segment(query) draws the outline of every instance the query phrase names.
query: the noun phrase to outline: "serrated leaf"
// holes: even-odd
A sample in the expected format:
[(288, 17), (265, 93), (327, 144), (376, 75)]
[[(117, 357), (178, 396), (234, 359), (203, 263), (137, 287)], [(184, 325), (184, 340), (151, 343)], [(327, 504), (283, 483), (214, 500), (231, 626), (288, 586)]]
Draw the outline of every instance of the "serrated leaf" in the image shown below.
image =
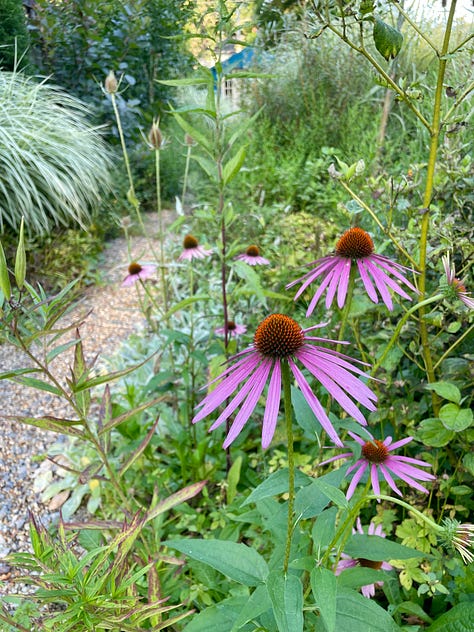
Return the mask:
[(206, 540), (192, 539), (164, 541), (165, 546), (175, 549), (213, 568), (241, 584), (248, 586), (256, 586), (268, 577), (268, 568), (264, 559), (259, 555), (257, 551), (243, 544), (230, 541), (210, 539)]

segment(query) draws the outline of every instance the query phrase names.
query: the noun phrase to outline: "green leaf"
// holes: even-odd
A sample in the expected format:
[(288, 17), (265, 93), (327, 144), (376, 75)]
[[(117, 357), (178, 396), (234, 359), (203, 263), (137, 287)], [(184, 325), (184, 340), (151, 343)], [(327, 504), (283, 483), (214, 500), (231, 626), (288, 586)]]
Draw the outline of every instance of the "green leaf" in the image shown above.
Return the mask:
[(6, 300), (9, 300), (11, 296), (11, 286), (9, 276), (8, 268), (5, 255), (2, 245), (0, 241), (0, 288)]
[(268, 575), (268, 568), (264, 559), (253, 549), (243, 544), (230, 541), (209, 539), (205, 540), (194, 539), (188, 540), (166, 540), (163, 544), (208, 565), (234, 580), (247, 586), (255, 586), (265, 580)]
[(326, 627), (326, 632), (336, 632), (337, 596), (337, 579), (333, 572), (323, 567), (316, 566), (311, 570), (310, 580), (312, 592), (321, 617)]
[(439, 414), (439, 416), (445, 428), (458, 432), (465, 430), (473, 423), (473, 413), (472, 409), (460, 408), (454, 403), (450, 403), (441, 407)]
[(233, 501), (237, 492), (237, 486), (240, 479), (240, 474), (242, 462), (242, 457), (240, 454), (235, 460), (230, 469), (227, 478), (227, 486), (226, 493), (227, 503), (231, 504)]
[(373, 601), (352, 590), (340, 587), (338, 591), (337, 596), (336, 631), (365, 632), (400, 632), (400, 628), (396, 624), (387, 612)]
[[(256, 488), (255, 488), (242, 504), (242, 506), (258, 501), (265, 498), (288, 492), (288, 469), (280, 469), (273, 473), (267, 478)], [(312, 479), (299, 470), (295, 470), (295, 488), (301, 487), (310, 483)]]
[(17, 248), (14, 273), (15, 273), (15, 278), (18, 289), (22, 290), (26, 276), (26, 256), (24, 234), (24, 218), (23, 215), (21, 219), (19, 240)]
[(194, 295), (196, 296), (189, 297), (181, 301), (172, 307), (162, 318), (163, 321), (165, 321), (173, 314), (177, 311), (182, 310), (195, 303), (201, 301), (206, 301), (211, 298), (207, 295)]
[(474, 454), (470, 453), (468, 453), (463, 457), (462, 461), (465, 468), (474, 476)]
[(160, 502), (155, 506), (150, 508), (145, 517), (145, 523), (155, 518), (159, 515), (192, 498), (201, 492), (201, 491), (208, 481), (204, 480), (190, 485), (172, 494), (168, 497)]
[(273, 612), (276, 620), (279, 632), (303, 632), (303, 589), (301, 581), (296, 575), (290, 574), (286, 574), (281, 570), (276, 570), (271, 572), (268, 576), (266, 583), (269, 596), (272, 603)]
[(176, 112), (172, 109), (172, 114), (176, 121), (185, 133), (189, 134), (193, 139), (197, 143), (204, 149), (206, 150), (209, 155), (212, 155), (212, 149), (211, 138), (206, 136), (201, 132), (189, 123), (186, 119), (181, 116)]
[(435, 392), (442, 398), (454, 403), (459, 404), (461, 399), (461, 393), (459, 389), (453, 384), (449, 382), (444, 381), (440, 381), (425, 385), (426, 390), (431, 390)]
[(193, 616), (192, 621), (184, 628), (183, 632), (229, 632), (232, 628), (236, 620), (239, 613), (247, 602), (246, 596), (235, 596), (224, 600), (215, 605), (204, 610), (197, 615)]
[(206, 85), (213, 80), (212, 75), (209, 77), (191, 77), (179, 79), (169, 80), (155, 80), (159, 83), (165, 85), (174, 87), (200, 85)]
[(375, 46), (378, 51), (387, 61), (396, 57), (400, 51), (403, 41), (403, 35), (395, 28), (387, 24), (377, 17), (376, 17), (374, 22), (373, 37)]
[[(311, 518), (317, 516), (322, 512), (332, 499), (331, 496), (335, 497), (334, 487), (339, 486), (345, 475), (348, 465), (347, 464), (317, 479), (313, 479), (310, 485), (307, 485), (296, 494), (295, 505), (295, 510), (297, 514), (303, 518)], [(347, 502), (342, 500), (341, 496), (337, 496), (339, 502)]]
[(300, 389), (293, 386), (291, 388), (291, 399), (296, 421), (301, 428), (312, 438), (318, 437), (321, 431), (321, 427)]
[(120, 469), (118, 474), (121, 478), (124, 474), (133, 464), (140, 456), (144, 451), (153, 437), (160, 417), (157, 417), (147, 434), (137, 447), (123, 464)]
[(336, 518), (338, 510), (336, 507), (331, 507), (326, 509), (319, 514), (314, 525), (313, 524), (312, 532), (313, 548), (318, 558), (320, 557), (320, 553), (327, 548), (335, 535), (336, 525)]
[(46, 357), (47, 363), (50, 363), (53, 359), (67, 350), (72, 346), (77, 345), (80, 339), (75, 338), (65, 343), (60, 345), (49, 351)]
[(90, 379), (80, 380), (76, 383), (72, 385), (72, 389), (75, 393), (83, 391), (83, 390), (93, 388), (97, 386), (120, 378), (130, 374), (130, 373), (144, 365), (154, 357), (158, 351), (156, 351), (139, 363), (118, 371), (113, 372), (108, 374), (95, 377)]
[(244, 162), (246, 154), (247, 146), (242, 146), (230, 160), (224, 164), (223, 168), (223, 172), (222, 176), (224, 185), (227, 185), (239, 172)]
[(57, 395), (61, 397), (63, 392), (55, 386), (47, 382), (45, 382), (36, 378), (28, 377), (20, 376), (22, 377), (17, 377), (14, 381), (24, 385), (35, 389), (45, 391)]
[(374, 561), (411, 559), (417, 557), (426, 557), (426, 554), (417, 550), (397, 543), (376, 535), (354, 534), (343, 551), (354, 559), (361, 558)]
[(428, 616), (421, 607), (421, 606), (413, 602), (409, 601), (405, 601), (398, 604), (393, 610), (392, 615), (398, 614), (400, 613), (413, 615), (430, 624), (432, 621), (431, 617)]
[(270, 609), (272, 605), (270, 599), (266, 585), (258, 585), (245, 604), (235, 621), (231, 632), (237, 632), (244, 625), (250, 621), (255, 619), (265, 612)]
[(474, 604), (473, 600), (468, 602), (463, 602), (456, 605), (451, 609), (439, 617), (425, 632), (472, 632), (472, 623), (474, 620)]
[(387, 576), (385, 571), (364, 567), (356, 566), (358, 567), (349, 568), (342, 571), (338, 577), (338, 584), (340, 587), (351, 588), (359, 588), (377, 582), (384, 581)]
[[(99, 436), (100, 436), (117, 426), (118, 426), (139, 413), (156, 404), (162, 401), (167, 397), (161, 396), (145, 402), (139, 406), (130, 409), (118, 416), (107, 421), (107, 417), (100, 420), (102, 425), (99, 430)], [(107, 422), (104, 424), (103, 422)]]
[(434, 418), (422, 420), (416, 433), (416, 439), (429, 446), (436, 447), (441, 447), (446, 445), (454, 438), (455, 434), (452, 430), (448, 430), (443, 424), (440, 419)]
[(61, 434), (64, 434), (72, 436), (83, 436), (83, 430), (75, 426), (82, 426), (82, 422), (78, 420), (70, 420), (52, 417), (53, 416), (46, 416), (38, 418), (21, 416), (6, 416), (5, 419), (11, 419), (16, 421), (22, 423)]

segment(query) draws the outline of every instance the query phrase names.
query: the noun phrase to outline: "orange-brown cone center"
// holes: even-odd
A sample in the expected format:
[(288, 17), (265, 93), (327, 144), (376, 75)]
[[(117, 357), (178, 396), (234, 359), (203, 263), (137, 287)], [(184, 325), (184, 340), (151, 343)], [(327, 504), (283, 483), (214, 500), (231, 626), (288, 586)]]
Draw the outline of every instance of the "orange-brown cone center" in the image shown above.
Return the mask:
[(227, 323), (227, 329), (230, 331), (232, 331), (236, 329), (236, 325), (234, 321), (230, 321), (230, 319)]
[(362, 454), (365, 458), (365, 459), (371, 463), (381, 463), (385, 462), (389, 455), (388, 449), (382, 441), (374, 439), (370, 442), (366, 442), (362, 448)]
[(338, 241), (336, 245), (336, 253), (342, 257), (354, 259), (359, 259), (370, 256), (374, 251), (373, 241), (368, 233), (359, 227), (353, 227), (345, 232)]
[(296, 321), (286, 315), (278, 314), (272, 314), (263, 320), (257, 328), (254, 338), (254, 344), (257, 350), (264, 356), (274, 358), (283, 358), (291, 356), (304, 344), (304, 333)]
[(189, 235), (186, 235), (183, 241), (183, 247), (186, 249), (192, 249), (197, 247), (198, 245), (198, 241), (193, 235), (187, 234)]
[(256, 257), (260, 255), (260, 251), (258, 247), (256, 245), (252, 245), (247, 248), (246, 253), (249, 256)]
[(130, 275), (135, 275), (140, 273), (142, 269), (142, 267), (139, 263), (135, 262), (131, 262), (128, 267), (128, 271)]

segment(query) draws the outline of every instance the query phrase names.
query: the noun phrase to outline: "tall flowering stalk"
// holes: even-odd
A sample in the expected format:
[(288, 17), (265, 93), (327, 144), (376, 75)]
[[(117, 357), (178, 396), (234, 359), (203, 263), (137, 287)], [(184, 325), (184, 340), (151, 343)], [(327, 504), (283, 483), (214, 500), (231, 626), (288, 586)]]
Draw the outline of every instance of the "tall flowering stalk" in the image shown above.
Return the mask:
[(279, 413), (282, 391), (288, 446), (289, 490), (287, 536), (283, 569), (286, 574), (289, 562), (293, 525), (293, 513), (295, 490), (294, 484), (295, 468), (293, 449), (291, 378), (295, 380), (318, 421), (336, 445), (343, 445), (319, 400), (312, 390), (298, 365), (302, 365), (328, 392), (348, 414), (365, 426), (366, 420), (354, 402), (360, 403), (370, 410), (375, 410), (376, 395), (356, 376), (364, 376), (363, 371), (351, 363), (355, 361), (340, 353), (314, 343), (332, 343), (338, 342), (307, 335), (318, 326), (302, 329), (294, 319), (282, 314), (272, 314), (263, 320), (257, 328), (252, 346), (229, 359), (229, 367), (209, 386), (217, 384), (198, 406), (200, 410), (192, 421), (196, 423), (214, 412), (224, 402), (229, 401), (209, 430), (215, 429), (228, 420), (240, 406), (222, 447), (228, 448), (241, 432), (253, 413), (268, 382), (268, 389), (262, 427), (262, 448), (268, 448), (274, 435)]

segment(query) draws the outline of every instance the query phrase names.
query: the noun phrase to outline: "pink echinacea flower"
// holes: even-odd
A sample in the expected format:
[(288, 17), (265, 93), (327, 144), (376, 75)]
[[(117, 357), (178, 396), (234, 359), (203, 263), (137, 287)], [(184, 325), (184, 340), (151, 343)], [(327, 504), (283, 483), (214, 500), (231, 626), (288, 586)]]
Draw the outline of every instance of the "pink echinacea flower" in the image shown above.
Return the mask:
[(202, 259), (211, 255), (213, 250), (207, 250), (200, 246), (197, 239), (193, 235), (187, 234), (183, 241), (183, 247), (184, 249), (178, 258), (178, 261), (187, 260), (191, 260), (195, 258)]
[[(394, 482), (392, 475), (393, 474), (414, 488), (425, 493), (429, 493), (427, 489), (418, 483), (415, 479), (424, 481), (435, 480), (435, 476), (419, 469), (414, 466), (431, 467), (429, 463), (409, 457), (394, 455), (390, 453), (412, 441), (413, 437), (407, 437), (392, 444), (392, 437), (388, 437), (383, 441), (372, 438), (366, 441), (349, 431), (349, 435), (362, 446), (362, 452), (360, 458), (348, 468), (347, 473), (355, 472), (346, 494), (346, 498), (350, 499), (367, 469), (369, 469), (373, 491), (376, 495), (380, 495), (380, 475), (388, 484), (394, 492), (401, 496), (403, 495)], [(325, 461), (321, 465), (337, 460), (352, 457), (353, 453), (349, 452), (331, 458)]]
[(287, 362), (295, 380), (319, 422), (334, 443), (339, 446), (343, 445), (322, 406), (297, 364), (301, 363), (324, 387), (346, 412), (360, 423), (366, 425), (365, 419), (353, 400), (361, 404), (371, 411), (375, 410), (376, 395), (352, 373), (364, 376), (364, 372), (351, 364), (352, 358), (327, 348), (315, 345), (314, 342), (330, 343), (335, 341), (309, 336), (308, 332), (323, 325), (302, 329), (295, 320), (283, 314), (272, 314), (263, 320), (257, 328), (252, 346), (230, 358), (231, 365), (210, 384), (218, 382), (198, 406), (200, 410), (193, 419), (194, 424), (213, 412), (239, 389), (210, 428), (214, 430), (226, 421), (242, 403), (222, 447), (226, 448), (235, 440), (252, 414), (269, 380), (262, 426), (262, 448), (268, 447), (274, 435), (280, 404), (282, 380), (282, 362)]
[(474, 300), (467, 291), (464, 282), (457, 278), (454, 264), (452, 265), (450, 261), (450, 256), (448, 252), (442, 259), (446, 280), (447, 288), (452, 298), (456, 298), (463, 302), (465, 306), (470, 309), (474, 309)]
[(255, 245), (250, 245), (245, 252), (237, 256), (236, 259), (243, 261), (249, 265), (269, 265), (270, 261), (260, 255), (260, 249)]
[[(344, 553), (341, 554), (341, 559), (338, 563), (334, 572), (337, 576), (343, 571), (348, 568), (359, 566), (364, 567), (371, 568), (375, 570), (392, 570), (393, 568), (390, 564), (384, 561), (374, 561), (361, 558), (354, 559)], [(368, 598), (375, 596), (375, 586), (383, 586), (383, 581), (382, 581), (362, 586), (361, 591), (364, 596)], [(371, 521), (368, 527), (367, 534), (385, 538), (387, 534), (383, 533), (382, 524), (376, 525)], [(355, 533), (364, 534), (364, 532), (359, 516), (356, 522), (356, 528), (351, 532)]]
[[(247, 327), (243, 325), (238, 324), (231, 320), (227, 321), (227, 330), (229, 335), (237, 336), (243, 334), (247, 331)], [(225, 327), (219, 327), (214, 330), (216, 334), (225, 335)]]
[(389, 310), (393, 310), (393, 302), (389, 289), (407, 299), (412, 299), (389, 274), (418, 294), (418, 290), (408, 281), (402, 272), (409, 269), (384, 256), (375, 254), (373, 241), (368, 233), (359, 227), (353, 227), (346, 231), (337, 242), (335, 252), (308, 264), (314, 266), (308, 273), (287, 285), (287, 289), (299, 283), (303, 283), (295, 296), (295, 300), (306, 290), (308, 286), (321, 277), (321, 283), (310, 303), (307, 310), (306, 317), (311, 315), (323, 293), (327, 289), (325, 305), (328, 310), (336, 294), (339, 308), (343, 307), (346, 299), (351, 271), (353, 264), (357, 264), (357, 269), (369, 298), (376, 304), (379, 300), (378, 292)]
[(156, 269), (156, 266), (152, 264), (146, 265), (142, 265), (136, 262), (131, 262), (128, 267), (128, 274), (123, 281), (122, 284), (123, 287), (127, 287), (132, 285), (140, 280), (143, 281), (151, 277)]

